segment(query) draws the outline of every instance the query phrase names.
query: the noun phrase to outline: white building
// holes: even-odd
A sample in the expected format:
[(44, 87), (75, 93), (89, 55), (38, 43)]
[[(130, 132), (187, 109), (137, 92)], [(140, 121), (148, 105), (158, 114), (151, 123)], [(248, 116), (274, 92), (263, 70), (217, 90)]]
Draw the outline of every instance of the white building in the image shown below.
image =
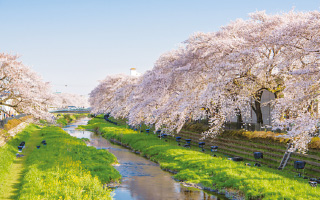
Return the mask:
[(130, 68), (130, 75), (133, 76), (139, 76), (142, 74), (138, 72), (137, 73), (136, 69), (137, 68)]
[[(270, 122), (272, 121), (271, 116), (272, 109), (269, 103), (267, 103), (275, 99), (274, 94), (266, 90), (263, 90), (262, 96), (261, 99), (261, 107), (263, 122), (264, 123), (260, 125), (269, 125), (273, 124)], [(251, 107), (250, 110), (250, 116), (248, 117), (242, 116), (243, 123), (257, 123), (257, 118), (255, 113)], [(228, 119), (232, 122), (237, 122), (237, 117), (235, 116), (230, 119)], [(254, 102), (255, 101), (251, 102), (254, 103)]]

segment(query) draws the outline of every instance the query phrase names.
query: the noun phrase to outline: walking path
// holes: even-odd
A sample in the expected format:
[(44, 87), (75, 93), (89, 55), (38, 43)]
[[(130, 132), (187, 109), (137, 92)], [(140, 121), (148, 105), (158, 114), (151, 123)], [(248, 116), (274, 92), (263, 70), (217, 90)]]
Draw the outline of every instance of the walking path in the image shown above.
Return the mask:
[(41, 132), (38, 130), (32, 133), (31, 134), (30, 139), (26, 142), (25, 147), (20, 154), (22, 154), (25, 156), (16, 158), (15, 159), (11, 169), (8, 174), (6, 179), (4, 182), (3, 189), (4, 193), (0, 195), (0, 199), (3, 200), (8, 200), (17, 199), (19, 194), (19, 191), (23, 177), (24, 172), (26, 165), (26, 159), (30, 153), (34, 150), (35, 150), (37, 145), (40, 144), (42, 138), (39, 132)]

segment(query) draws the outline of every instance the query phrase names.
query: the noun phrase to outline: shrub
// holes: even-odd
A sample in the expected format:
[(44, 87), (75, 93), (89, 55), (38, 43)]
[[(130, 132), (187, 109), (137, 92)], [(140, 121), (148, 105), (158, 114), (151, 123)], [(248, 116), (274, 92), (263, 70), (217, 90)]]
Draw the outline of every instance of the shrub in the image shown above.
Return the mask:
[(199, 134), (203, 132), (208, 130), (209, 128), (209, 126), (206, 120), (203, 120), (199, 122), (197, 121), (188, 122), (183, 126), (183, 130), (189, 131), (192, 132), (199, 133)]
[(289, 140), (290, 139), (286, 138), (276, 137), (283, 134), (276, 133), (269, 131), (254, 131), (236, 130), (224, 130), (221, 134), (221, 136), (228, 136), (235, 137), (239, 137), (251, 140), (255, 140), (258, 141), (262, 139), (265, 141), (280, 143), (286, 144)]
[(313, 138), (312, 138), (311, 142), (309, 144), (309, 148), (314, 149), (320, 149), (320, 138), (319, 137), (315, 137)]
[(70, 123), (82, 117), (84, 117), (88, 115), (86, 114), (60, 114), (60, 115), (56, 121), (58, 125), (59, 124), (61, 126), (65, 126)]

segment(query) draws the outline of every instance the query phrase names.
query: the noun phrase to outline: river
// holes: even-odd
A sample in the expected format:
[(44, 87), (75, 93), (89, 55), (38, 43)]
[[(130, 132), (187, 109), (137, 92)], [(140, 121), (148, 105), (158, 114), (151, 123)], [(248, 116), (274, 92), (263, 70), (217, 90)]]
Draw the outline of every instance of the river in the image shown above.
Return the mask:
[(211, 193), (207, 193), (202, 190), (186, 187), (173, 179), (171, 174), (162, 170), (159, 165), (145, 158), (140, 156), (121, 146), (112, 144), (112, 143), (91, 131), (76, 130), (79, 125), (86, 125), (89, 119), (88, 118), (84, 118), (63, 128), (67, 132), (72, 136), (79, 138), (86, 138), (90, 139), (90, 143), (88, 145), (98, 148), (106, 149), (117, 157), (119, 165), (114, 167), (120, 172), (122, 176), (121, 185), (114, 189), (114, 199), (117, 200), (209, 200), (228, 199), (223, 196)]

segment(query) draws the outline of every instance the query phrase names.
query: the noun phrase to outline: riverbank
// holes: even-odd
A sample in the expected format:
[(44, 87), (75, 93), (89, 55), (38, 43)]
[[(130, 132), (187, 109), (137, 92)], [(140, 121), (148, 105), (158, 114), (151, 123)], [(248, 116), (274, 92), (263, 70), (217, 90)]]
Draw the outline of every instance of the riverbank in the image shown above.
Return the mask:
[[(97, 150), (96, 148), (86, 146), (85, 142), (80, 139), (71, 136), (60, 128), (55, 126), (41, 127), (31, 124), (31, 128), (27, 129), (21, 133), (17, 134), (15, 138), (9, 142), (13, 144), (8, 148), (1, 147), (0, 151), (7, 153), (0, 154), (1, 163), (9, 169), (0, 168), (0, 182), (5, 190), (3, 191), (1, 199), (112, 199), (111, 189), (105, 188), (104, 184), (112, 182), (118, 182), (121, 177), (118, 171), (111, 165), (117, 162), (116, 158), (110, 153), (104, 150)], [(22, 140), (26, 142), (25, 148), (22, 151), (22, 157), (16, 156), (17, 151), (17, 147)], [(41, 142), (45, 139), (46, 145)], [(13, 181), (11, 177), (15, 177)], [(1, 174), (4, 174), (1, 179)]]
[[(195, 188), (201, 190), (212, 192), (216, 195), (216, 194), (226, 198), (227, 199), (234, 199), (241, 200), (245, 198), (243, 194), (241, 192), (234, 190), (229, 189), (231, 188), (221, 190), (203, 186), (201, 183), (193, 183), (189, 181), (185, 180), (186, 181), (175, 178), (174, 179), (174, 180), (181, 183), (184, 187), (191, 188)], [(141, 152), (134, 149), (130, 146), (115, 139), (112, 138), (108, 139), (113, 143), (124, 147), (131, 150), (133, 153), (138, 154), (150, 160), (150, 157), (149, 157), (145, 155), (141, 154)], [(168, 172), (172, 174), (177, 174), (178, 172), (179, 171), (174, 171), (167, 168), (162, 168), (162, 170)], [(158, 163), (156, 160), (153, 160), (153, 162)]]
[(117, 157), (119, 164), (115, 165), (115, 168), (119, 171), (122, 176), (121, 184), (113, 190), (114, 198), (120, 200), (127, 200), (150, 199), (154, 200), (175, 199), (192, 199), (196, 200), (199, 199), (214, 200), (219, 199), (223, 200), (227, 199), (222, 195), (193, 188), (188, 185), (181, 184), (172, 178), (172, 174), (162, 170), (158, 164), (137, 154), (128, 148), (113, 143), (103, 137), (99, 133), (87, 130), (78, 129), (79, 126), (88, 124), (89, 119), (82, 119), (64, 128), (64, 130), (74, 137), (83, 138), (87, 138), (90, 140), (88, 145), (93, 146), (99, 149), (106, 149)]
[(25, 129), (18, 133), (10, 140), (2, 146), (0, 148), (0, 199), (5, 199), (13, 194), (14, 187), (12, 187), (14, 183), (18, 181), (19, 177), (15, 176), (21, 172), (19, 167), (15, 167), (15, 165), (20, 165), (22, 160), (23, 161), (25, 160), (23, 159), (18, 159), (16, 158), (16, 154), (18, 151), (17, 146), (19, 146), (20, 142), (23, 141), (28, 141), (32, 132), (36, 131), (37, 130), (35, 125), (29, 125), (29, 126), (25, 128)]
[[(4, 122), (5, 120), (6, 124), (2, 125), (5, 127), (1, 128), (0, 129), (0, 147), (4, 145), (13, 137), (18, 133), (25, 129), (28, 124), (31, 123), (32, 123), (33, 119), (31, 116), (26, 116), (22, 115), (24, 116), (16, 119), (14, 118), (12, 119), (8, 118), (8, 119), (1, 121)], [(8, 120), (9, 119), (11, 120)]]
[(117, 126), (107, 122), (103, 119), (99, 118), (95, 118), (90, 121), (87, 128), (92, 129), (98, 128), (104, 137), (117, 140), (139, 152), (150, 159), (159, 163), (163, 169), (176, 172), (175, 178), (190, 183), (199, 184), (207, 188), (220, 191), (232, 189), (238, 191), (244, 195), (246, 199), (320, 199), (319, 188), (313, 188), (308, 184), (308, 180), (292, 177), (292, 174), (287, 173), (265, 167), (251, 167), (245, 166), (243, 162), (239, 163), (231, 161), (225, 158), (211, 156), (198, 151), (186, 149), (175, 144), (158, 139), (154, 134), (149, 135), (143, 134), (127, 129), (123, 126)]
[(88, 116), (88, 114), (67, 114), (59, 113), (57, 114), (56, 115), (56, 122), (59, 126), (63, 127), (69, 124), (74, 122), (78, 119)]

